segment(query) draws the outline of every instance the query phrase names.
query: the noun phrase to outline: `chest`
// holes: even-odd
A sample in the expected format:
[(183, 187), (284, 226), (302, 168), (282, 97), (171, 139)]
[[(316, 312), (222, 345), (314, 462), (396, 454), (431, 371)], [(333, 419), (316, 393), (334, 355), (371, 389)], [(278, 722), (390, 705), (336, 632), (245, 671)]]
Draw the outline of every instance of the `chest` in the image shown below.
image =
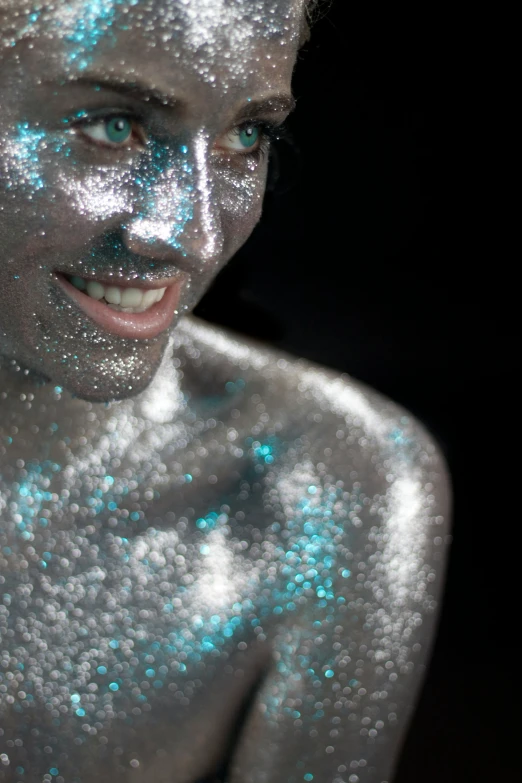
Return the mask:
[(121, 463), (108, 473), (106, 464), (81, 474), (51, 461), (29, 464), (2, 478), (0, 541), (0, 634), (10, 662), (3, 692), (23, 693), (28, 706), (37, 695), (30, 691), (37, 679), (62, 708), (83, 718), (85, 697), (93, 705), (130, 703), (138, 707), (175, 685), (203, 680), (210, 670), (206, 664), (224, 660), (234, 651), (258, 638), (265, 641), (280, 622), (294, 622), (304, 612), (334, 616), (340, 608), (334, 586), (341, 569), (348, 578), (350, 553), (345, 527), (365, 506), (359, 489), (349, 492), (333, 483), (318, 482), (312, 464), (287, 472), (278, 466), (275, 442), (253, 442), (247, 454), (234, 459), (235, 470), (209, 484), (209, 467), (195, 475), (186, 472), (196, 454), (192, 445), (188, 455), (174, 454), (182, 470), (165, 469), (165, 451), (154, 460)]

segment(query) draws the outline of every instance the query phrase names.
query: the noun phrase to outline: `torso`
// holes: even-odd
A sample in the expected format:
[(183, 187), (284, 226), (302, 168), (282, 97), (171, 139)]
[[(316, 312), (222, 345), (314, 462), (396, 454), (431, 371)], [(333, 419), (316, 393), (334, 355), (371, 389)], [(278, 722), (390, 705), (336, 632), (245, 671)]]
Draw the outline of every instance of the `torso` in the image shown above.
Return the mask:
[(246, 343), (190, 318), (175, 331), (174, 368), (163, 367), (149, 392), (134, 401), (89, 406), (48, 385), (29, 393), (23, 383), (0, 399), (0, 755), (0, 781), (91, 781), (194, 783), (212, 773), (230, 752), (229, 783), (388, 782), (415, 696), (431, 639), (443, 572), (447, 525), (447, 484), (439, 453), (424, 430), (403, 410), (345, 377)]

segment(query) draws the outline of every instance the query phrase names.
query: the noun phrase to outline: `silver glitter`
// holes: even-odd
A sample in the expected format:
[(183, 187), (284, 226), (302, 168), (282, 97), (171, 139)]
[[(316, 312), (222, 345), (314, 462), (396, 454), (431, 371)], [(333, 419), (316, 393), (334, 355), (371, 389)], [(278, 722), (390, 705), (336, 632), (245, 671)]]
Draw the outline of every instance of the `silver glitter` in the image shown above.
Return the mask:
[[(441, 544), (445, 536), (443, 467), (433, 445), (410, 417), (346, 379), (230, 339), (226, 334), (186, 319), (176, 330), (172, 345), (174, 353), (147, 392), (131, 401), (83, 407), (65, 392), (45, 385), (28, 401), (21, 378), (18, 394), (3, 394), (4, 430), (2, 453), (12, 467), (2, 479), (0, 496), (3, 500), (0, 565), (3, 666), (0, 687), (5, 742), (22, 736), (23, 746), (6, 746), (9, 757), (37, 775), (44, 769), (37, 749), (44, 742), (65, 780), (87, 779), (98, 762), (129, 770), (131, 756), (139, 761), (140, 774), (167, 781), (173, 763), (183, 758), (179, 780), (192, 780), (208, 772), (207, 761), (216, 751), (215, 719), (230, 730), (237, 704), (234, 687), (245, 694), (262, 660), (266, 678), (239, 741), (233, 781), (277, 780), (334, 779), (339, 767), (357, 768), (360, 781), (386, 780), (427, 652), (441, 582)], [(45, 434), (46, 460), (33, 448), (30, 460), (18, 457), (34, 420)], [(187, 738), (174, 739), (187, 720), (211, 754), (185, 753)], [(175, 408), (150, 416), (159, 402), (177, 399)], [(26, 725), (39, 728), (36, 746)], [(52, 422), (69, 421), (66, 434)], [(166, 751), (159, 765), (155, 750)]]
[[(183, 315), (195, 304), (217, 272), (249, 236), (259, 217), (266, 178), (264, 147), (236, 151), (222, 145), (248, 123), (280, 124), (291, 107), (290, 84), (302, 26), (303, 3), (296, 0), (93, 0), (40, 3), (0, 0), (2, 46), (0, 76), (0, 237), (3, 253), (0, 273), (0, 782), (113, 783), (192, 783), (216, 772), (234, 742), (227, 783), (389, 783), (432, 642), (448, 540), (448, 488), (443, 460), (428, 433), (405, 411), (346, 377), (238, 339)], [(166, 279), (181, 289), (163, 332), (143, 339), (107, 330), (63, 282), (68, 279), (113, 286), (158, 286)], [(129, 118), (134, 132), (125, 143), (93, 143), (85, 128), (104, 130), (107, 115)]]

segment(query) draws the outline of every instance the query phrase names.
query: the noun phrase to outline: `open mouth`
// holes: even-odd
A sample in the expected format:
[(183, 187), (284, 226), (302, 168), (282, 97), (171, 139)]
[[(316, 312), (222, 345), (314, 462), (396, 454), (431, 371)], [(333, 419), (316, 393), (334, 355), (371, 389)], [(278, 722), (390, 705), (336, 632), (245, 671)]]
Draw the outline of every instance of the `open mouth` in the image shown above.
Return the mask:
[(120, 282), (117, 286), (110, 282), (98, 280), (89, 280), (56, 272), (55, 276), (62, 289), (82, 310), (88, 316), (106, 331), (122, 337), (144, 339), (156, 337), (169, 327), (176, 312), (184, 279), (179, 276), (149, 283), (141, 281)]

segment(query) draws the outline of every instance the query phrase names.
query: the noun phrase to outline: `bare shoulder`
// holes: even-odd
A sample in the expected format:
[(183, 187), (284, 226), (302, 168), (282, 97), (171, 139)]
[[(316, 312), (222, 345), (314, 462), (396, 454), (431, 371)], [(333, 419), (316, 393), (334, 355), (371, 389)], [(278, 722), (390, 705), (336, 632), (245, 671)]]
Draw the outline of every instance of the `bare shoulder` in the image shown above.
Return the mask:
[[(216, 383), (242, 389), (233, 402), (234, 425), (243, 443), (248, 443), (256, 474), (243, 495), (251, 494), (252, 562), (266, 562), (268, 575), (261, 594), (268, 596), (267, 618), (276, 616), (273, 672), (260, 693), (240, 743), (233, 781), (290, 780), (296, 764), (304, 765), (311, 779), (345, 781), (344, 771), (360, 783), (389, 782), (417, 695), (433, 640), (444, 579), (449, 537), (450, 486), (443, 455), (429, 432), (404, 409), (349, 377), (256, 345), (193, 321), (185, 326), (186, 353), (194, 355)], [(264, 757), (264, 746), (272, 750)]]
[[(383, 607), (405, 617), (409, 613), (423, 625), (423, 655), (430, 640), (445, 573), (445, 563), (449, 540), (450, 483), (444, 458), (434, 438), (411, 414), (390, 400), (345, 375), (272, 350), (191, 320), (182, 338), (189, 341), (189, 350), (200, 359), (199, 374), (204, 367), (214, 383), (230, 387), (233, 407), (226, 425), (233, 426), (240, 444), (247, 444), (256, 468), (260, 497), (252, 493), (253, 503), (261, 508), (265, 519), (258, 522), (263, 529), (274, 520), (279, 541), (288, 542), (308, 533), (343, 544), (335, 550), (335, 578), (348, 601), (366, 596), (377, 616)], [(343, 573), (351, 574), (345, 582), (338, 575)]]
[(288, 355), (192, 318), (186, 318), (179, 329), (178, 345), (195, 365), (198, 382), (206, 384), (209, 397), (217, 401), (225, 388), (235, 407), (235, 422), (245, 433), (251, 431), (279, 443), (279, 457), (285, 452), (288, 458), (276, 460), (281, 469), (290, 461), (314, 463), (317, 472), (352, 485), (364, 478), (369, 495), (393, 495), (395, 503), (401, 498), (412, 508), (420, 503), (438, 517), (441, 531), (445, 530), (450, 496), (450, 484), (443, 455), (434, 438), (418, 420), (402, 407), (349, 376)]

